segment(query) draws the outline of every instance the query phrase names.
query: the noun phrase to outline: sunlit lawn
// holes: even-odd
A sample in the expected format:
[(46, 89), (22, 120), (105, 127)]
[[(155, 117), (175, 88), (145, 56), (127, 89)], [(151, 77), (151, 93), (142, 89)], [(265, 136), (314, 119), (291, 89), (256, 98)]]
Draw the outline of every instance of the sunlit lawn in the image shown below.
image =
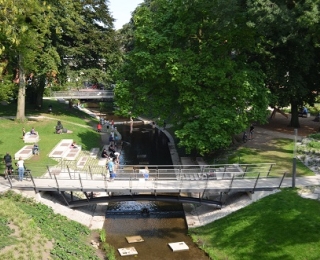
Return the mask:
[(304, 260), (319, 259), (320, 253), (320, 204), (318, 200), (305, 199), (296, 194), (296, 190), (286, 189), (281, 192), (264, 198), (228, 216), (214, 222), (203, 227), (190, 230), (193, 240), (210, 255), (211, 259), (219, 260), (220, 259), (236, 260), (240, 259), (244, 260), (248, 259), (253, 260), (259, 259), (268, 260), (278, 259), (285, 260)]
[[(27, 168), (32, 169), (33, 175), (38, 176), (44, 174), (47, 166), (57, 164), (57, 162), (49, 158), (48, 155), (61, 139), (74, 139), (80, 146), (81, 144), (83, 150), (89, 150), (94, 147), (100, 147), (100, 136), (94, 129), (96, 122), (93, 118), (79, 110), (69, 109), (67, 105), (54, 101), (45, 100), (46, 108), (49, 103), (53, 105), (53, 114), (47, 114), (47, 109), (43, 109), (42, 113), (39, 113), (30, 109), (27, 109), (27, 114), (35, 113), (35, 116), (43, 116), (52, 118), (54, 119), (43, 118), (29, 119), (28, 121), (21, 123), (12, 119), (2, 118), (0, 120), (1, 133), (0, 138), (0, 155), (2, 159), (4, 155), (8, 151), (14, 158), (14, 154), (20, 150), (25, 144), (22, 139), (22, 130), (23, 126), (29, 132), (33, 126), (39, 133), (40, 139), (39, 143), (40, 151), (40, 156), (34, 156), (25, 161)], [(57, 120), (62, 121), (63, 126), (68, 129), (74, 132), (71, 134), (63, 134), (59, 135), (54, 133)], [(7, 110), (5, 111), (9, 111), (13, 108), (10, 106), (6, 106)], [(1, 163), (1, 172), (4, 172), (4, 165)], [(3, 115), (9, 115), (3, 112)]]
[[(293, 155), (294, 141), (287, 139), (275, 139), (268, 145), (268, 149), (256, 149), (241, 147), (235, 151), (233, 155), (229, 159), (229, 163), (241, 163), (245, 164), (264, 163), (275, 163), (270, 174), (272, 176), (277, 176), (282, 175), (286, 172), (289, 177), (292, 173), (293, 159)], [(297, 161), (297, 176), (302, 176), (315, 175), (311, 170), (298, 160)]]

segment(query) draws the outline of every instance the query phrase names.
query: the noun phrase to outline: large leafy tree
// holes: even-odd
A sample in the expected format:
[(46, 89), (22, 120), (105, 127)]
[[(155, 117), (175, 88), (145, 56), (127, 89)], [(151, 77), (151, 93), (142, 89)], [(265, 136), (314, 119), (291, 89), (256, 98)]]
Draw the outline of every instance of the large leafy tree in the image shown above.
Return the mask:
[(133, 17), (134, 31), (134, 48), (126, 57), (116, 90), (116, 100), (123, 114), (149, 114), (175, 124), (176, 134), (180, 140), (180, 145), (184, 146), (188, 151), (195, 149), (201, 153), (228, 146), (232, 136), (244, 130), (251, 121), (265, 121), (268, 101), (268, 92), (263, 83), (263, 74), (258, 64), (250, 61), (250, 54), (255, 47), (253, 40), (255, 36), (254, 31), (246, 25), (246, 14), (237, 0), (217, 1), (207, 0), (203, 1), (159, 0), (147, 1), (136, 10)]
[(282, 107), (291, 105), (291, 126), (295, 127), (299, 127), (298, 108), (307, 103), (312, 106), (320, 88), (318, 81), (319, 77), (319, 60), (320, 56), (319, 47), (319, 22), (320, 16), (319, 14), (320, 0), (287, 1), (275, 0), (255, 0), (253, 1), (248, 1), (248, 12), (251, 21), (249, 25), (255, 28), (259, 36), (255, 40), (258, 47), (257, 52), (256, 60), (262, 64), (266, 75), (266, 83), (272, 92), (273, 96), (273, 105)]
[[(0, 35), (1, 41), (0, 46), (2, 59), (6, 61), (3, 65), (2, 72), (5, 71), (6, 76), (16, 76), (15, 83), (19, 84), (18, 91), (18, 99), (16, 119), (19, 120), (25, 120), (25, 97), (26, 91), (25, 76), (30, 70), (34, 69), (34, 58), (43, 48), (45, 39), (48, 33), (48, 26), (50, 18), (49, 9), (45, 2), (41, 2), (37, 0), (14, 0), (0, 0)], [(5, 81), (3, 81), (3, 86), (7, 85)], [(9, 70), (16, 71), (10, 74)]]

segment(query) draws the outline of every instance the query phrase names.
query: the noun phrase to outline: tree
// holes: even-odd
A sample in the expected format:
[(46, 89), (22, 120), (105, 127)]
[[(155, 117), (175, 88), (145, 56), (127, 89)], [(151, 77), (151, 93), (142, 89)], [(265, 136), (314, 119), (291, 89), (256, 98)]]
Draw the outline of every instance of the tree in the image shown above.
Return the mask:
[(136, 9), (133, 17), (134, 29), (134, 49), (126, 55), (116, 90), (116, 103), (122, 110), (122, 114), (130, 115), (148, 114), (163, 120), (168, 120), (176, 125), (176, 135), (180, 140), (180, 145), (186, 148), (189, 152), (194, 149), (203, 154), (230, 145), (232, 136), (242, 131), (253, 121), (264, 121), (266, 117), (266, 110), (268, 102), (268, 91), (263, 82), (263, 74), (259, 65), (253, 61), (249, 61), (251, 51), (254, 46), (254, 30), (247, 26), (246, 14), (238, 1), (205, 1), (155, 0), (146, 2)]
[(5, 0), (0, 1), (0, 17), (2, 17), (0, 25), (1, 48), (2, 52), (1, 55), (8, 61), (2, 69), (7, 69), (14, 68), (18, 73), (18, 79), (15, 80), (19, 84), (18, 93), (18, 99), (16, 119), (21, 121), (25, 120), (25, 92), (26, 94), (25, 76), (26, 70), (33, 68), (33, 62), (34, 54), (38, 52), (43, 47), (43, 43), (45, 36), (48, 32), (48, 17), (46, 15), (49, 10), (44, 1), (43, 3), (36, 0), (17, 0), (15, 1)]
[(263, 69), (266, 75), (266, 82), (273, 95), (273, 101), (272, 105), (283, 107), (291, 105), (291, 120), (290, 125), (294, 127), (299, 127), (298, 108), (307, 103), (312, 106), (320, 88), (318, 81), (320, 52), (319, 51), (319, 34), (315, 33), (319, 30), (319, 6), (320, 1), (316, 0), (296, 1), (258, 0), (248, 1), (248, 13), (251, 20), (250, 25), (257, 30), (257, 34), (256, 43), (258, 47), (255, 59), (263, 65)]

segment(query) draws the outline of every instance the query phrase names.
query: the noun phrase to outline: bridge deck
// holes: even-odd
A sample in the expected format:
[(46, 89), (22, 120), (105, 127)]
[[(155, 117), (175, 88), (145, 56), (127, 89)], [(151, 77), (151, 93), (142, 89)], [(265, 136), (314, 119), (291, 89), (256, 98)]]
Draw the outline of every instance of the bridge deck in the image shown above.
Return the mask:
[[(292, 182), (292, 178), (265, 177), (257, 179), (258, 178), (234, 178), (215, 180), (206, 179), (200, 180), (159, 179), (155, 180), (133, 179), (117, 179), (111, 182), (105, 179), (103, 175), (95, 176), (95, 179), (84, 179), (78, 178), (74, 179), (60, 178), (53, 176), (53, 178), (32, 178), (32, 181), (27, 181), (19, 182), (12, 178), (11, 181), (12, 188), (27, 190), (50, 191), (73, 191), (96, 192), (100, 192), (104, 191), (111, 192), (120, 192), (127, 191), (131, 193), (148, 192), (153, 193), (157, 192), (162, 193), (199, 192), (203, 192), (208, 190), (213, 191), (226, 192), (231, 191), (244, 191), (267, 190), (272, 190), (277, 189), (280, 187), (291, 187)], [(304, 177), (303, 180), (305, 186), (319, 185), (320, 183), (319, 179), (310, 178)], [(296, 182), (298, 187), (300, 178), (297, 178)]]

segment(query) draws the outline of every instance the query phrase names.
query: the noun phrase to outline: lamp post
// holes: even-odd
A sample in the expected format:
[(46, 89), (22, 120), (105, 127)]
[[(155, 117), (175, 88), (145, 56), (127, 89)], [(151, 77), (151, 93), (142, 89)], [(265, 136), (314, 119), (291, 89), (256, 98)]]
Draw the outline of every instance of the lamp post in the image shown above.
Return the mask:
[(293, 162), (292, 177), (292, 188), (295, 188), (296, 171), (296, 146), (297, 138), (298, 130), (296, 129), (294, 129), (294, 147)]

